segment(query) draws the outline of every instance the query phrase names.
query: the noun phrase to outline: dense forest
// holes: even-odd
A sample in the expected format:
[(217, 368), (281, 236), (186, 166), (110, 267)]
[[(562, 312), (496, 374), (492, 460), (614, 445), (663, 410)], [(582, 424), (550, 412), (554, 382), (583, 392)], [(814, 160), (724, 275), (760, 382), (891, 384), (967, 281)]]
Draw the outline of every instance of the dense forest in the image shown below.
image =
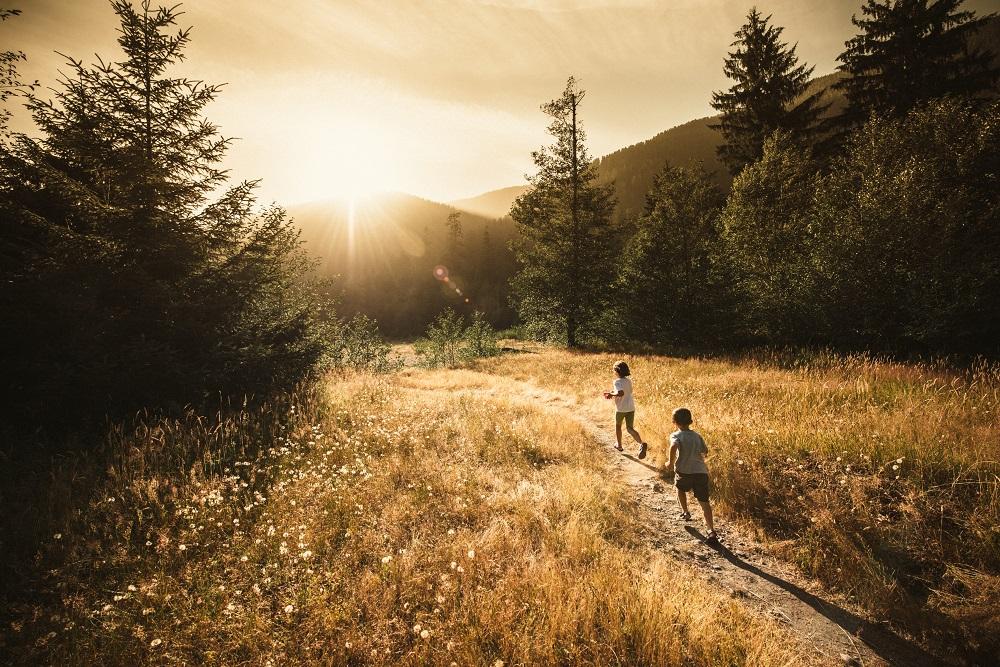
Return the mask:
[[(580, 114), (558, 119), (550, 128), (553, 144), (535, 155), (539, 182), (518, 197), (511, 214), (529, 240), (513, 283), (521, 320), (531, 334), (561, 341), (629, 341), (697, 349), (753, 345), (820, 345), (906, 354), (947, 352), (996, 355), (1000, 339), (998, 179), (997, 19), (962, 10), (960, 2), (899, 3), (868, 1), (855, 19), (859, 34), (847, 42), (838, 74), (817, 85), (772, 20), (751, 9), (724, 65), (733, 87), (713, 94), (716, 121), (697, 121), (593, 164), (586, 163)], [(606, 202), (579, 195), (588, 187), (609, 187), (614, 171), (618, 216), (606, 216)], [(580, 274), (605, 286), (587, 291), (582, 310), (577, 291), (548, 289)], [(696, 151), (693, 163), (663, 163), (652, 173), (656, 150)], [(715, 131), (717, 160), (705, 162), (711, 143), (686, 139)], [(590, 255), (613, 245), (616, 261), (593, 262)], [(635, 172), (619, 167), (627, 155), (637, 155)], [(732, 178), (728, 188), (719, 185), (722, 163)], [(559, 156), (569, 141), (579, 159)], [(637, 210), (634, 200), (645, 187), (645, 204)], [(584, 96), (573, 84), (562, 95)], [(542, 229), (566, 230), (547, 238)]]

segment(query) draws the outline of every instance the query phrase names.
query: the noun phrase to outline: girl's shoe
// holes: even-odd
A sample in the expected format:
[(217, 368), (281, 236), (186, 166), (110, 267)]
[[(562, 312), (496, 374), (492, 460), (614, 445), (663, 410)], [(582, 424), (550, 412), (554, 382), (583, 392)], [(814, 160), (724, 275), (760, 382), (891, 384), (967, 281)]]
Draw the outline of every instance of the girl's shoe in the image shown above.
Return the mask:
[(645, 459), (647, 452), (647, 443), (643, 442), (641, 445), (637, 458), (640, 459)]
[(681, 512), (680, 517), (678, 517), (684, 521), (690, 521), (692, 520), (692, 516), (690, 512)]

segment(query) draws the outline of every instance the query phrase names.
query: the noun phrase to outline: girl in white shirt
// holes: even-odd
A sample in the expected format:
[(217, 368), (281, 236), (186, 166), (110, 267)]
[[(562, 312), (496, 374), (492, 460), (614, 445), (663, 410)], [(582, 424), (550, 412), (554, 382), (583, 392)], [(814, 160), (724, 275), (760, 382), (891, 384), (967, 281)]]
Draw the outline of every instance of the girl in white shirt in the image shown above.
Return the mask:
[(612, 368), (616, 376), (611, 392), (604, 392), (605, 399), (615, 399), (616, 413), (615, 417), (617, 450), (623, 452), (622, 439), (622, 424), (624, 420), (628, 432), (636, 442), (641, 443), (637, 458), (644, 459), (648, 448), (647, 443), (643, 442), (639, 433), (634, 427), (635, 404), (633, 399), (632, 384), (630, 377), (630, 369), (625, 361), (617, 361)]

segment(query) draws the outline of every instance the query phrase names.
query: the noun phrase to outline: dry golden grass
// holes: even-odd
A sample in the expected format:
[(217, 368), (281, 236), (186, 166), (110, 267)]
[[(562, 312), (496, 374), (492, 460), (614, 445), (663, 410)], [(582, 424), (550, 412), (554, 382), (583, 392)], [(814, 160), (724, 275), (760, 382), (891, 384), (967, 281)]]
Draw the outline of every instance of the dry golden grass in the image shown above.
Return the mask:
[[(756, 528), (783, 555), (807, 572), (855, 599), (877, 615), (977, 660), (1000, 651), (1000, 415), (1000, 367), (983, 365), (961, 372), (939, 365), (902, 364), (867, 357), (768, 352), (737, 359), (675, 358), (649, 355), (624, 357), (632, 368), (638, 406), (636, 426), (653, 445), (653, 461), (664, 462), (673, 408), (685, 405), (694, 412), (694, 428), (704, 435), (712, 452), (709, 460), (724, 521), (740, 520)], [(581, 409), (611, 425), (609, 407), (597, 394), (611, 383), (611, 366), (618, 356), (542, 349), (478, 363), (479, 370), (535, 385), (578, 401)]]
[[(212, 424), (196, 420), (161, 424), (114, 438), (115, 466), (101, 484), (59, 483), (35, 502), (52, 510), (35, 514), (50, 532), (32, 558), (22, 596), (9, 600), (4, 651), (16, 662), (51, 664), (389, 664), (530, 665), (538, 664), (787, 665), (804, 663), (783, 631), (707, 585), (684, 566), (647, 547), (627, 489), (607, 475), (595, 443), (576, 424), (499, 393), (474, 397), (449, 393), (448, 388), (469, 387), (475, 376), (461, 371), (410, 371), (387, 377), (332, 377), (322, 390)], [(515, 359), (495, 367), (513, 372)], [(562, 356), (545, 361), (559, 367)]]

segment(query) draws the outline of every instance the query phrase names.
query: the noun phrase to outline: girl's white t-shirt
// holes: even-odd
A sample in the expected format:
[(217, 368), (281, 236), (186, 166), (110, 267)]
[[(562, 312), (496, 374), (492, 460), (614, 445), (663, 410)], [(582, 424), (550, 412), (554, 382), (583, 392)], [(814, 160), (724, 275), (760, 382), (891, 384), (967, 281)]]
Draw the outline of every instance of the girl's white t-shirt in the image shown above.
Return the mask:
[(623, 395), (615, 398), (616, 408), (616, 412), (631, 412), (635, 410), (635, 405), (632, 392), (632, 383), (629, 377), (615, 379), (614, 381), (612, 393), (617, 393), (622, 390)]

